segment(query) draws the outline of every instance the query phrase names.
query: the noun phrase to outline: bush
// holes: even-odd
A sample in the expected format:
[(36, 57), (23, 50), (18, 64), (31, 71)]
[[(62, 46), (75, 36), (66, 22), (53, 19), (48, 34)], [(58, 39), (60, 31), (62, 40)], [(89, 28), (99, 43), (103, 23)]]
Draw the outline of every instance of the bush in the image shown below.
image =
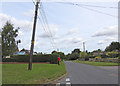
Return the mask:
[[(57, 64), (57, 59), (58, 55), (55, 55), (48, 54), (44, 55), (33, 55), (32, 61), (35, 62), (50, 62), (52, 64)], [(3, 58), (2, 61), (5, 62), (29, 62), (29, 55), (15, 55), (11, 56), (11, 58)]]
[(116, 58), (120, 55), (119, 54), (118, 52), (109, 52), (105, 54), (110, 58)]
[(83, 60), (84, 59), (86, 61), (88, 61), (90, 57), (91, 59), (92, 55), (90, 54), (85, 53), (87, 52), (81, 52), (79, 56), (81, 57), (79, 58)]
[(105, 54), (101, 55), (102, 58), (107, 58), (109, 57)]
[(69, 55), (69, 60), (75, 60), (79, 58), (79, 54), (77, 53), (71, 53), (73, 54)]
[(99, 56), (94, 58), (97, 59), (95, 60), (100, 59), (102, 58)]

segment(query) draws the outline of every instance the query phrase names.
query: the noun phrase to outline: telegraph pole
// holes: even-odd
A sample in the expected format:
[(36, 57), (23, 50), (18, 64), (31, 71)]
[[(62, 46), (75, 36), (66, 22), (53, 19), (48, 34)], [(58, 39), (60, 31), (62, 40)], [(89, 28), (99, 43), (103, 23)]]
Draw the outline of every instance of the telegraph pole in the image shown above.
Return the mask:
[(39, 0), (37, 0), (35, 7), (35, 15), (34, 19), (33, 30), (31, 43), (30, 54), (29, 61), (28, 70), (32, 70), (32, 60), (33, 52), (34, 44), (35, 32), (37, 19), (37, 15), (39, 6), (38, 3), (39, 5)]
[(83, 51), (85, 51), (85, 42), (83, 42)]

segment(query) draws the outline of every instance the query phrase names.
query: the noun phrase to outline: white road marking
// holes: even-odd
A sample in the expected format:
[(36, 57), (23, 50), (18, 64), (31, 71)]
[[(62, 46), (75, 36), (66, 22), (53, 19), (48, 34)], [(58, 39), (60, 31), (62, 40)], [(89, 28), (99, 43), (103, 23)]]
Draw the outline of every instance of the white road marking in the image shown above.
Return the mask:
[(70, 79), (71, 78), (66, 78), (66, 86), (71, 86)]
[(66, 82), (69, 82), (71, 80), (68, 78), (66, 78)]
[(60, 83), (57, 83), (56, 86), (60, 86)]
[(68, 82), (67, 81), (66, 86), (71, 86), (71, 84), (72, 83)]
[(72, 84), (69, 82), (65, 83), (68, 84)]

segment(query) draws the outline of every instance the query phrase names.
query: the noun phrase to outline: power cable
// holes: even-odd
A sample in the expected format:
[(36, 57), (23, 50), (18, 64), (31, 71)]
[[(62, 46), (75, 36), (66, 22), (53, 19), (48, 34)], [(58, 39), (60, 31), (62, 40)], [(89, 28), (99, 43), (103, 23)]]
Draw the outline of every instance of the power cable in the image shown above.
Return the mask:
[[(80, 4), (78, 5), (89, 7), (102, 8), (113, 8), (118, 9), (118, 7), (108, 7), (96, 5), (90, 5), (84, 4)], [(69, 4), (74, 5), (76, 3), (68, 2), (55, 2), (58, 3)]]
[[(52, 31), (51, 33), (50, 28), (46, 17), (45, 12), (43, 8), (42, 4), (41, 2), (39, 9), (39, 10), (41, 17), (42, 21), (40, 22), (44, 21), (43, 22), (45, 26), (44, 28), (45, 32), (47, 32), (49, 35), (48, 36), (50, 39), (53, 49), (55, 49), (54, 43), (55, 45), (54, 40), (52, 35)], [(39, 17), (39, 19), (40, 19), (40, 18)]]
[(118, 16), (112, 15), (101, 11), (90, 8), (84, 6), (78, 5), (80, 4), (70, 3), (65, 3), (61, 2), (64, 4), (75, 5), (85, 9), (99, 13), (103, 14), (116, 18), (118, 18)]
[[(42, 6), (42, 3), (40, 2), (40, 7), (39, 7), (39, 10), (41, 15), (41, 18), (38, 16), (39, 20), (40, 20), (41, 24), (45, 32), (48, 33), (48, 36), (50, 38), (50, 41), (53, 48), (53, 49), (55, 49), (54, 43), (53, 43), (52, 34), (51, 31), (49, 30), (48, 21), (47, 24), (46, 24), (47, 19), (45, 15), (45, 13), (43, 9), (43, 7), (41, 7)], [(35, 2), (32, 0), (33, 4), (35, 5)], [(42, 13), (41, 10), (43, 11)], [(42, 21), (44, 22), (42, 23)], [(46, 28), (48, 28), (48, 30)], [(44, 12), (44, 14), (43, 13)], [(44, 23), (44, 24), (43, 24)], [(47, 25), (47, 26), (46, 25)]]

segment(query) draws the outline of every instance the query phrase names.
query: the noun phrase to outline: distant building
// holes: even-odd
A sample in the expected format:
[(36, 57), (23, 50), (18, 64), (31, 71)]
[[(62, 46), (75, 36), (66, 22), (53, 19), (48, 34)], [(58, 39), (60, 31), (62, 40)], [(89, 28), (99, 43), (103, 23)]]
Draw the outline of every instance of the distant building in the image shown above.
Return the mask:
[(34, 52), (33, 55), (37, 55), (37, 52)]
[(17, 52), (13, 54), (15, 55), (26, 55), (30, 54), (30, 50), (27, 50), (23, 48), (21, 51), (17, 51)]
[(20, 52), (24, 53), (26, 55), (30, 54), (30, 50), (27, 50), (23, 48)]
[[(30, 50), (27, 50), (23, 48), (23, 49), (18, 52), (14, 53), (14, 55), (29, 55), (30, 54)], [(33, 55), (37, 55), (37, 52), (34, 52)]]

